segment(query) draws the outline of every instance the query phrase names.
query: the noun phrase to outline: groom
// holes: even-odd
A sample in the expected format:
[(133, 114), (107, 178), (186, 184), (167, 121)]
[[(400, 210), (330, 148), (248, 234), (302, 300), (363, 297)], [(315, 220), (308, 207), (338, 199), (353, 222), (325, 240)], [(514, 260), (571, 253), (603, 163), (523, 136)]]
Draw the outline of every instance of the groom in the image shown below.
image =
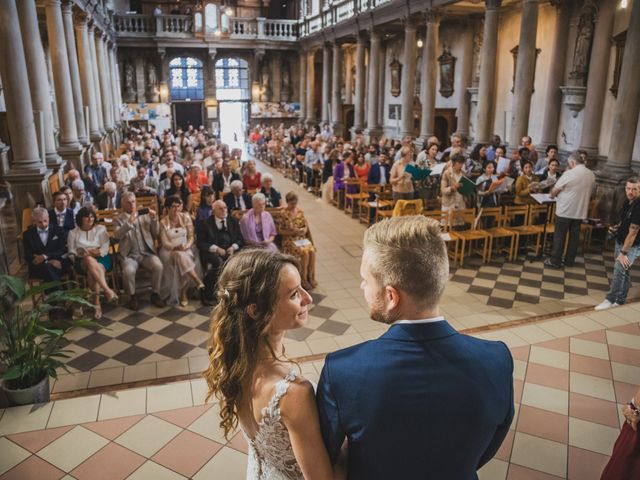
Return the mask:
[(362, 288), (372, 319), (392, 326), (382, 337), (327, 355), (319, 383), (317, 399), (323, 438), (332, 461), (336, 463), (344, 439), (348, 439), (348, 479), (437, 479), (464, 480), (477, 478), (476, 471), (494, 456), (506, 435), (514, 414), (513, 383), (513, 361), (504, 343), (482, 340), (457, 333), (439, 313), (439, 305), (448, 277), (448, 261), (446, 247), (440, 236), (440, 226), (436, 221), (417, 216), (392, 218), (374, 225), (365, 232), (361, 270)]

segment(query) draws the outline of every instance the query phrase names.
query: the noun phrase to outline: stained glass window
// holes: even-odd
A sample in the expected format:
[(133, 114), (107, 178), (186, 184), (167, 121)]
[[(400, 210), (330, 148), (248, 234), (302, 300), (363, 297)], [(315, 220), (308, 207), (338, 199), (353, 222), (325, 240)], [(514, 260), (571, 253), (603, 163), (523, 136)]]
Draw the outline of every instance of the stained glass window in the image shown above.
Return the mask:
[(170, 70), (170, 94), (172, 100), (204, 100), (204, 94), (203, 67), (202, 61), (191, 57), (174, 58), (169, 64)]

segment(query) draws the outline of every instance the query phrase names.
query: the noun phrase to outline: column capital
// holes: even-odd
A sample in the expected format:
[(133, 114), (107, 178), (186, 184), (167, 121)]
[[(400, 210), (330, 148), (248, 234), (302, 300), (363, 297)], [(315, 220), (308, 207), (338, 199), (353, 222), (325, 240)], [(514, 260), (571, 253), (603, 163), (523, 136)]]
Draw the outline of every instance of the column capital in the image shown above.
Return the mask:
[(426, 23), (428, 24), (432, 23), (437, 24), (439, 24), (442, 16), (441, 12), (437, 9), (430, 8), (432, 9), (427, 9), (424, 13), (424, 18)]
[[(207, 53), (211, 61), (215, 63), (215, 60), (217, 56), (217, 49), (215, 48), (211, 48), (210, 46)], [(163, 51), (161, 54), (161, 58), (163, 58), (166, 53), (166, 51)]]
[(372, 27), (369, 31), (370, 41), (374, 41), (380, 42), (382, 37), (382, 33), (379, 29), (373, 28)]
[(42, 5), (45, 7), (53, 6), (54, 7), (60, 6), (62, 2), (60, 1), (62, 0), (43, 0)]
[(403, 22), (405, 30), (406, 31), (413, 30), (417, 30), (418, 24), (415, 19), (414, 19), (410, 17), (406, 17)]
[(86, 28), (89, 21), (90, 21), (91, 17), (90, 15), (85, 12), (81, 10), (76, 10), (78, 11), (75, 11), (73, 16), (74, 26), (78, 28)]
[(497, 9), (501, 7), (502, 1), (503, 0), (485, 0), (486, 9), (488, 10), (491, 9)]
[(74, 3), (72, 0), (63, 0), (62, 3), (62, 13), (65, 14), (71, 14)]

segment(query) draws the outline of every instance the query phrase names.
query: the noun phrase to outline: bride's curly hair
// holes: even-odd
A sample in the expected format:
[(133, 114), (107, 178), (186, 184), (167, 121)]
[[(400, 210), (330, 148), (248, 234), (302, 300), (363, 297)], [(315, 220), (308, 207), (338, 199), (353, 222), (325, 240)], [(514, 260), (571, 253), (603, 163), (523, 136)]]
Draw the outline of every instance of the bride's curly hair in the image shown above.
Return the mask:
[[(239, 403), (246, 380), (250, 378), (256, 366), (259, 354), (266, 346), (275, 360), (282, 359), (284, 352), (274, 352), (266, 339), (271, 316), (277, 304), (281, 270), (288, 264), (298, 268), (298, 262), (294, 257), (280, 253), (274, 253), (256, 249), (243, 251), (236, 254), (227, 261), (219, 278), (217, 295), (219, 301), (211, 315), (209, 350), (210, 365), (203, 375), (207, 382), (209, 389), (205, 402), (215, 395), (220, 405), (220, 426), (223, 430), (226, 438), (237, 428)], [(250, 305), (256, 305), (249, 316), (248, 309)]]

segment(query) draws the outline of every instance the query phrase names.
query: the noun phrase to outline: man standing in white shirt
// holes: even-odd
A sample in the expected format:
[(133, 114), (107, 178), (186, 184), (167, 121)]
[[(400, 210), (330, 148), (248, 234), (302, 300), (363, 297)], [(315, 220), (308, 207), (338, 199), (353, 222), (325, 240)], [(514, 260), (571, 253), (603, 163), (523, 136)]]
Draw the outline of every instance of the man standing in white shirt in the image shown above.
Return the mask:
[[(552, 198), (557, 198), (556, 211), (556, 217), (552, 252), (550, 257), (545, 261), (545, 265), (554, 268), (562, 268), (563, 264), (569, 267), (573, 266), (579, 243), (580, 226), (583, 220), (587, 218), (591, 196), (595, 183), (595, 174), (586, 167), (584, 159), (576, 153), (572, 153), (567, 162), (568, 168), (549, 193)], [(562, 257), (567, 233), (569, 234), (569, 241), (567, 250), (563, 261)]]

